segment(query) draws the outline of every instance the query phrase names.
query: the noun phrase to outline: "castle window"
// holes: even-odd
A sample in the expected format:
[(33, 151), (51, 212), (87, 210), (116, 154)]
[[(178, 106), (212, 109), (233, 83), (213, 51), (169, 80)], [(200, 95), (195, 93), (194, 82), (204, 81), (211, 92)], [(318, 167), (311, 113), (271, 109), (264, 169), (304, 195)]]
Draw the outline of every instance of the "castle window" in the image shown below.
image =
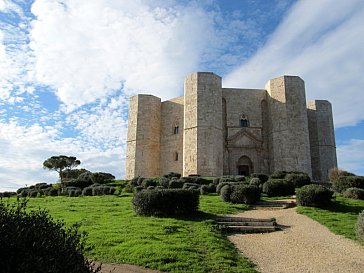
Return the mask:
[(249, 127), (249, 122), (246, 116), (244, 115), (242, 115), (240, 119), (240, 127)]
[(178, 134), (179, 132), (179, 127), (180, 126), (176, 125), (174, 127), (174, 134)]
[(175, 152), (174, 155), (174, 160), (177, 161), (178, 161), (178, 155), (179, 157), (178, 152)]

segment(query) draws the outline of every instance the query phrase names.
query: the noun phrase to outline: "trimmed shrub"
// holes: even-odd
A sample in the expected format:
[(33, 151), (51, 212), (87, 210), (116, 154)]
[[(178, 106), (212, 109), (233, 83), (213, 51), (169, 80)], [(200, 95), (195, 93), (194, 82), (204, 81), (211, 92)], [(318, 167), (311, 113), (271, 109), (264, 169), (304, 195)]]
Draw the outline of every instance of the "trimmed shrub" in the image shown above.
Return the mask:
[(356, 188), (349, 188), (347, 189), (346, 189), (344, 193), (343, 192), (344, 197), (354, 199), (364, 200), (364, 189)]
[(157, 187), (153, 186), (149, 186), (148, 185), (147, 190), (153, 190)]
[(287, 173), (286, 171), (276, 171), (272, 173), (269, 178), (274, 179), (284, 179)]
[(241, 184), (242, 185), (233, 186), (232, 188), (232, 192), (230, 196), (230, 200), (232, 203), (245, 204), (253, 204), (257, 202), (260, 198), (260, 191), (258, 187), (256, 186), (249, 185), (245, 185)]
[(275, 196), (284, 196), (291, 195), (295, 193), (295, 188), (292, 182), (289, 182), (284, 179), (269, 179), (268, 181), (263, 184), (263, 186), (262, 191), (270, 197)]
[(155, 179), (151, 178), (146, 178), (148, 179), (144, 179), (141, 185), (142, 187), (146, 189), (147, 188), (151, 186), (155, 187), (156, 185), (157, 187), (157, 181), (156, 183)]
[(134, 194), (140, 192), (144, 189), (142, 186), (138, 186), (134, 187)]
[(104, 195), (104, 186), (95, 186), (97, 187), (92, 187), (92, 195), (95, 196), (100, 196)]
[(92, 173), (88, 171), (80, 174), (76, 180), (73, 180), (66, 183), (67, 186), (73, 186), (78, 187), (84, 189), (84, 188), (89, 186), (93, 184), (92, 177)]
[(158, 182), (159, 186), (160, 186), (164, 188), (168, 188), (169, 184), (169, 179), (164, 177), (160, 177), (159, 180), (159, 184)]
[(91, 187), (87, 187), (82, 190), (82, 195), (85, 196), (92, 196), (93, 194), (93, 188)]
[(16, 273), (20, 272), (35, 273), (43, 272), (62, 273), (87, 273), (100, 272), (100, 267), (95, 267), (93, 263), (86, 258), (83, 254), (85, 246), (85, 234), (80, 232), (77, 226), (65, 227), (65, 223), (58, 221), (54, 221), (45, 210), (28, 211), (25, 209), (26, 203), (14, 205), (6, 205), (0, 202), (0, 254), (1, 252), (0, 267), (2, 273)]
[(133, 193), (134, 191), (134, 186), (129, 182), (124, 188), (124, 192), (129, 193)]
[(326, 207), (331, 204), (331, 200), (333, 196), (333, 192), (327, 188), (323, 186), (314, 184), (310, 184), (312, 185), (307, 185), (297, 190), (296, 195), (297, 200), (297, 204), (301, 206), (320, 207)]
[(169, 179), (173, 178), (177, 178), (177, 179), (181, 178), (181, 174), (173, 172), (171, 172), (165, 175), (164, 176), (164, 177)]
[(240, 183), (234, 182), (221, 182), (217, 185), (216, 190), (216, 194), (217, 192), (220, 196), (221, 190), (225, 185), (235, 185)]
[(201, 195), (205, 195), (209, 193), (215, 193), (216, 191), (216, 186), (213, 184), (209, 184), (211, 185), (202, 185), (200, 188), (200, 193)]
[(255, 177), (253, 178), (251, 178), (249, 185), (251, 185), (259, 187), (262, 183), (262, 182), (259, 178)]
[(59, 194), (59, 190), (55, 188), (50, 188), (47, 192), (48, 194), (46, 195), (51, 196), (58, 196)]
[(169, 181), (169, 188), (172, 189), (178, 189), (183, 187), (183, 183), (179, 180), (177, 179), (173, 179)]
[(33, 198), (37, 197), (39, 192), (36, 190), (30, 190), (28, 193), (28, 197), (32, 197)]
[(133, 187), (138, 186), (138, 184), (139, 176), (137, 177), (132, 178), (129, 182)]
[(219, 184), (220, 180), (219, 178), (214, 178), (213, 180), (213, 184), (216, 186)]
[(199, 184), (191, 183), (184, 183), (182, 189), (188, 189), (192, 187), (194, 187), (198, 189), (200, 186)]
[(18, 193), (14, 192), (2, 192), (4, 193), (0, 193), (1, 196), (3, 197), (7, 197), (8, 198), (12, 196), (14, 196)]
[(233, 186), (230, 184), (225, 184), (221, 189), (220, 196), (222, 200), (222, 201), (226, 202), (230, 202), (231, 201), (230, 197), (233, 190)]
[(264, 182), (268, 181), (268, 179), (269, 177), (265, 174), (258, 173), (255, 173), (251, 174), (251, 177), (254, 178), (259, 178), (259, 179), (262, 183), (266, 183)]
[(20, 194), (20, 197), (27, 197), (29, 193), (29, 189), (23, 189)]
[(154, 216), (174, 215), (183, 214), (190, 214), (195, 212), (198, 210), (199, 202), (199, 192), (195, 190), (171, 189), (164, 189), (160, 190), (146, 191), (141, 191), (134, 194), (133, 201), (132, 200), (135, 213), (139, 215)]
[(358, 241), (362, 244), (364, 244), (364, 210), (360, 213), (359, 213), (355, 228), (356, 233), (356, 237)]
[(309, 185), (311, 181), (310, 177), (306, 174), (302, 174), (291, 173), (287, 174), (285, 178), (288, 182), (292, 182), (295, 187), (295, 188), (299, 188), (306, 185)]
[(109, 173), (99, 172), (95, 172), (97, 173), (92, 173), (91, 178), (91, 179), (93, 183), (104, 184), (113, 182), (115, 180), (115, 176)]
[(241, 175), (238, 175), (234, 177), (234, 180), (237, 182), (242, 182), (246, 181), (246, 177)]
[(364, 189), (364, 176), (341, 176), (331, 182), (333, 183), (333, 188), (336, 192), (343, 193), (346, 189), (351, 188), (359, 188)]

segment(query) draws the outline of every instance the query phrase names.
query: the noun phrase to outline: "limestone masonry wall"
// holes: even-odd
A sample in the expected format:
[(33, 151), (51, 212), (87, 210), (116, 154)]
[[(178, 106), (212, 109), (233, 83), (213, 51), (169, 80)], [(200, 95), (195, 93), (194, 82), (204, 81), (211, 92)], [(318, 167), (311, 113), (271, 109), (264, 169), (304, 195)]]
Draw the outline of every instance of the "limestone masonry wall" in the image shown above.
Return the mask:
[(138, 95), (130, 98), (126, 160), (126, 178), (130, 179), (137, 176), (150, 177), (160, 176), (172, 172), (180, 173), (184, 176), (193, 175), (211, 176), (232, 175), (248, 175), (254, 172), (269, 174), (278, 170), (307, 172), (314, 180), (326, 180), (329, 168), (337, 167), (335, 140), (331, 104), (327, 101), (315, 100), (306, 104), (304, 80), (296, 76), (284, 76), (269, 80), (264, 89), (245, 89), (221, 88), (221, 77), (209, 72), (195, 72), (186, 77), (184, 83), (184, 96), (162, 102), (159, 98), (149, 95)]

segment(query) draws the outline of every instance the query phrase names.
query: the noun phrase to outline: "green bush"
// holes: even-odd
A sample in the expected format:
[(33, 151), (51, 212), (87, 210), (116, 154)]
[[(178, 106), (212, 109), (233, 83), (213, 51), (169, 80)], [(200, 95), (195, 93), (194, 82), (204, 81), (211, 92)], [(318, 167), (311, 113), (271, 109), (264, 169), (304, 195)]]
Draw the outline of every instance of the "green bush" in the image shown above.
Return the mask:
[(174, 215), (183, 214), (188, 214), (196, 212), (198, 210), (199, 202), (199, 192), (195, 190), (171, 189), (163, 189), (159, 190), (155, 189), (150, 191), (141, 191), (134, 194), (133, 201), (133, 206), (135, 213), (139, 215), (154, 216)]
[(213, 184), (216, 186), (219, 184), (220, 180), (219, 178), (214, 178), (213, 180)]
[(289, 182), (284, 179), (269, 179), (268, 181), (263, 184), (263, 186), (262, 191), (270, 197), (275, 196), (284, 196), (291, 195), (295, 193), (295, 188), (292, 182)]
[(286, 175), (285, 178), (288, 182), (292, 182), (295, 187), (296, 188), (300, 188), (303, 186), (308, 185), (311, 183), (311, 179), (310, 178), (307, 174), (302, 174), (290, 173)]
[(151, 186), (155, 187), (156, 185), (157, 187), (157, 183), (155, 179), (151, 178), (146, 178), (148, 179), (144, 179), (141, 185), (142, 187), (146, 189), (147, 188)]
[(202, 185), (200, 188), (200, 193), (201, 195), (205, 195), (209, 193), (215, 193), (216, 191), (216, 186), (213, 184), (209, 184), (211, 185)]
[(42, 272), (63, 273), (87, 273), (100, 272), (100, 268), (96, 266), (91, 262), (83, 256), (85, 237), (84, 233), (80, 233), (76, 226), (66, 228), (63, 222), (55, 222), (45, 210), (27, 211), (25, 203), (10, 206), (0, 202), (0, 254), (1, 252), (0, 267), (2, 273), (38, 273)]
[(258, 187), (256, 186), (240, 184), (241, 185), (234, 186), (232, 187), (232, 191), (230, 196), (230, 200), (232, 203), (245, 204), (253, 204), (257, 202), (260, 198), (260, 191)]
[(234, 180), (237, 182), (242, 182), (246, 181), (246, 177), (241, 175), (238, 175), (234, 177)]
[(251, 178), (249, 185), (257, 186), (258, 187), (263, 183), (259, 178), (255, 177), (253, 178)]
[(225, 185), (236, 185), (241, 184), (243, 183), (235, 182), (221, 182), (217, 185), (216, 190), (216, 194), (217, 192), (220, 196), (221, 190)]
[(87, 187), (82, 190), (82, 195), (85, 196), (92, 196), (93, 194), (93, 188), (91, 187)]
[(310, 184), (312, 185), (307, 185), (297, 190), (296, 194), (297, 204), (301, 206), (320, 207), (326, 207), (330, 205), (331, 204), (331, 200), (333, 196), (333, 192), (329, 189), (323, 186), (314, 184)]
[[(220, 196), (222, 200), (222, 201), (226, 202), (230, 202), (231, 201), (230, 197), (233, 190), (233, 186), (231, 184), (230, 182), (230, 184), (226, 184), (222, 187), (220, 192)], [(219, 186), (221, 184), (220, 182)]]
[(138, 186), (134, 187), (134, 193), (141, 192), (144, 188), (141, 186)]
[(343, 193), (346, 189), (351, 188), (359, 188), (364, 189), (364, 176), (339, 176), (338, 178), (332, 181), (333, 185), (333, 188), (336, 192)]
[(28, 197), (32, 197), (33, 198), (37, 197), (39, 192), (36, 190), (30, 190), (28, 193)]
[(59, 194), (59, 190), (55, 188), (51, 188), (47, 191), (47, 195), (50, 196), (58, 196)]
[(169, 179), (176, 178), (178, 179), (181, 178), (181, 174), (173, 172), (171, 172), (165, 175), (164, 176), (164, 177)]
[(269, 177), (271, 179), (284, 179), (287, 173), (286, 171), (276, 171), (272, 173)]
[(356, 233), (356, 237), (358, 241), (362, 244), (364, 244), (364, 210), (360, 213), (359, 213), (355, 228)]
[(178, 179), (173, 179), (169, 181), (169, 188), (172, 189), (179, 189), (183, 187), (183, 182), (182, 182)]
[(344, 193), (343, 192), (344, 197), (354, 199), (364, 200), (364, 189), (356, 188), (349, 188), (347, 189), (346, 189)]
[(191, 183), (184, 183), (182, 189), (190, 189), (192, 187), (199, 189), (200, 187), (200, 185), (199, 184)]
[(133, 193), (134, 191), (134, 186), (129, 182), (124, 188), (124, 192), (129, 193)]
[(91, 178), (91, 179), (93, 183), (103, 184), (110, 183), (114, 181), (115, 181), (115, 176), (109, 173), (99, 172), (92, 173)]
[(254, 178), (259, 178), (259, 179), (262, 183), (266, 183), (264, 182), (268, 181), (268, 179), (269, 177), (265, 174), (258, 173), (255, 173), (251, 174), (251, 177)]
[(165, 177), (160, 177), (159, 180), (158, 185), (164, 188), (168, 188), (169, 184), (169, 179)]

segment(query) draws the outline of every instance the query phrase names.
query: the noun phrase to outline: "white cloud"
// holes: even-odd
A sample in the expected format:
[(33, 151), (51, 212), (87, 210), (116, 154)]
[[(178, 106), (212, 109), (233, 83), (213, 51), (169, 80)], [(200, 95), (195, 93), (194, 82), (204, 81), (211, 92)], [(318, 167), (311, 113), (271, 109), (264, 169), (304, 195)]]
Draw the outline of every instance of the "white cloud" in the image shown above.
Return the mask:
[(355, 173), (355, 174), (364, 176), (364, 139), (352, 139), (344, 143), (337, 146), (337, 150), (338, 160), (340, 162), (339, 167), (342, 169)]
[(192, 4), (188, 6), (173, 5), (169, 7), (154, 7), (143, 1), (109, 1), (105, 0), (85, 1), (67, 1), (36, 0), (32, 7), (32, 11), (36, 18), (32, 23), (31, 38), (31, 47), (36, 58), (36, 78), (38, 82), (55, 87), (58, 97), (70, 110), (115, 92), (124, 82), (124, 88), (131, 93), (141, 90), (146, 93), (152, 93), (165, 99), (178, 95), (182, 89), (183, 77), (197, 68), (199, 57), (203, 49), (209, 42), (209, 33), (213, 32), (211, 19), (205, 11), (196, 5)]
[(285, 19), (273, 34), (268, 42), (247, 62), (243, 64), (225, 78), (224, 85), (242, 87), (263, 87), (266, 81), (279, 75), (299, 75), (305, 80), (308, 99), (329, 99), (333, 105), (335, 126), (340, 127), (355, 124), (364, 119), (362, 108), (364, 101), (362, 94), (364, 67), (364, 30), (362, 26), (364, 22), (364, 2), (359, 0), (337, 1), (333, 4), (331, 0), (308, 0), (298, 2), (290, 11)]

